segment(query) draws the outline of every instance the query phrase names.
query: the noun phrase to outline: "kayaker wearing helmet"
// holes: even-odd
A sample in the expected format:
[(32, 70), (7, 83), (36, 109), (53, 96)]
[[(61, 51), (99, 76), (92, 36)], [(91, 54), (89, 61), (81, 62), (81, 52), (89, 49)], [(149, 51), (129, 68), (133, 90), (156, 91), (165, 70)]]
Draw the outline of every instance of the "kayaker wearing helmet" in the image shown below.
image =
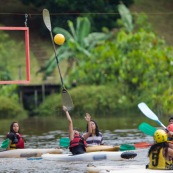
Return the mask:
[(167, 126), (168, 132), (169, 130), (168, 135), (168, 139), (169, 141), (173, 141), (173, 124), (170, 124)]
[(173, 124), (173, 117), (172, 115), (169, 119), (169, 124)]
[(151, 146), (148, 152), (149, 162), (149, 164), (147, 166), (148, 169), (173, 169), (173, 160), (172, 162), (173, 156), (173, 144), (172, 144), (168, 142), (168, 138), (167, 134), (164, 130), (158, 129), (160, 130), (156, 130), (156, 132), (154, 134), (154, 139), (155, 143)]

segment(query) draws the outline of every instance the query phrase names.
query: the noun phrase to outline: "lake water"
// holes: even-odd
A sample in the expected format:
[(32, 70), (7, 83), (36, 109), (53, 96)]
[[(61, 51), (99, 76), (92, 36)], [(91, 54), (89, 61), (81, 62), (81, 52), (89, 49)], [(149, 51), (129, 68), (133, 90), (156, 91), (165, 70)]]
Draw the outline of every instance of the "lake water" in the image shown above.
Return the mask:
[[(148, 160), (147, 155), (148, 149), (135, 150), (138, 154), (137, 158), (127, 160), (119, 161), (107, 161), (81, 162), (60, 162), (56, 161), (36, 160), (27, 160), (26, 158), (16, 159), (0, 159), (0, 172), (18, 173), (19, 172), (33, 173), (38, 172), (49, 173), (65, 173), (69, 172), (73, 173), (86, 172), (86, 168), (88, 164), (101, 165), (126, 167), (128, 165), (143, 165), (147, 164)], [(37, 117), (33, 118), (29, 118), (24, 120), (19, 120), (21, 131), (26, 141), (25, 148), (54, 148), (59, 147), (59, 138), (68, 136), (67, 121), (64, 117), (54, 117), (44, 118)], [(132, 144), (140, 142), (145, 142), (152, 143), (153, 141), (153, 137), (145, 135), (137, 129), (140, 123), (145, 122), (157, 126), (157, 124), (151, 120), (149, 120), (142, 116), (138, 117), (117, 117), (105, 118), (97, 117), (93, 118), (97, 121), (101, 132), (103, 133), (104, 141), (106, 144), (111, 145)], [(10, 123), (14, 120), (0, 120), (0, 142), (2, 142), (6, 134), (9, 130)], [(84, 118), (78, 118), (72, 117), (74, 122), (74, 126), (82, 132), (84, 132), (86, 127), (86, 123)], [(65, 152), (68, 152), (68, 149), (65, 149)]]

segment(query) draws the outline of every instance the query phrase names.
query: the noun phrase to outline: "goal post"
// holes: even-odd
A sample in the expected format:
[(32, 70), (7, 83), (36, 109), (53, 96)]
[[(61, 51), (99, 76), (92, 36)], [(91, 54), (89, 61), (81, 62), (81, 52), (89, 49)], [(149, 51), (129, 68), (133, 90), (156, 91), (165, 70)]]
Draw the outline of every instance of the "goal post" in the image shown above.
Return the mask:
[(0, 84), (29, 84), (30, 82), (30, 56), (29, 41), (29, 28), (27, 27), (0, 27), (0, 30), (9, 31), (24, 31), (25, 48), (26, 66), (25, 69), (26, 69), (26, 73), (25, 73), (26, 75), (24, 80), (0, 80)]

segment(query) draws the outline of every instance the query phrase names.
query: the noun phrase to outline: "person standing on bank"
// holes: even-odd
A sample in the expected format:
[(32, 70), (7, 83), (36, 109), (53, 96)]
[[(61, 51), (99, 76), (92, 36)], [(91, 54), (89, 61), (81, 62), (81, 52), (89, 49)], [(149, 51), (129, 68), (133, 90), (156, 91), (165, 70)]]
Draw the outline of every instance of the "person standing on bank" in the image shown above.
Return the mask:
[[(98, 145), (102, 145), (103, 139), (102, 134), (99, 130), (97, 123), (93, 120), (91, 120), (91, 118), (90, 114), (86, 113), (86, 114), (85, 118), (87, 122), (89, 121), (90, 123), (87, 123), (86, 133), (83, 134), (83, 136), (86, 141), (88, 145), (89, 146)], [(90, 119), (86, 119), (87, 116)]]
[(8, 132), (8, 135), (7, 133), (6, 138), (8, 138), (10, 142), (9, 143), (7, 150), (18, 149), (23, 149), (24, 147), (24, 138), (23, 140), (21, 133), (20, 135), (20, 130), (18, 122), (12, 122), (10, 126), (10, 132)]
[[(66, 107), (64, 106), (63, 105), (63, 109), (66, 114), (67, 119), (68, 121), (69, 135), (70, 141), (70, 145), (69, 149), (72, 153), (73, 155), (82, 154), (86, 152), (87, 143), (86, 142), (82, 136), (81, 136), (79, 132), (73, 129), (73, 123), (70, 115)], [(90, 118), (88, 117), (86, 117), (86, 121), (88, 118), (88, 124), (90, 121), (89, 122)]]

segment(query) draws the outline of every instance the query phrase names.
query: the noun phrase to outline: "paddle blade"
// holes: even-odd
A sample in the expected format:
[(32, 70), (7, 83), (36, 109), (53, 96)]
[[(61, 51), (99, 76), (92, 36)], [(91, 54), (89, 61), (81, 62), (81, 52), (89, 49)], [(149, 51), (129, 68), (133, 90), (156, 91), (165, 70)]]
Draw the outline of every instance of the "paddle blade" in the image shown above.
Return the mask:
[(146, 142), (140, 142), (133, 145), (137, 148), (147, 148), (153, 144), (150, 144)]
[(126, 144), (122, 144), (120, 147), (120, 151), (134, 150), (135, 150), (135, 146), (133, 145)]
[(142, 111), (145, 116), (155, 121), (160, 125), (166, 130), (168, 131), (166, 132), (169, 132), (167, 128), (166, 129), (166, 125), (165, 127), (159, 119), (158, 119), (157, 115), (153, 113), (149, 107), (144, 103), (143, 102), (139, 104), (138, 105), (139, 109)]
[(144, 133), (145, 134), (150, 136), (154, 136), (154, 134), (157, 129), (154, 127), (144, 122), (142, 123), (138, 126), (138, 129)]
[(51, 23), (49, 11), (47, 9), (43, 9), (43, 20), (48, 30), (51, 31)]
[(68, 148), (70, 144), (70, 139), (68, 138), (61, 138), (59, 142), (60, 147)]
[(10, 141), (8, 137), (7, 139), (2, 142), (1, 147), (2, 148), (6, 149), (6, 147), (7, 149)]
[(64, 88), (63, 87), (62, 94), (62, 105), (64, 105), (67, 109), (68, 111), (72, 110), (74, 106), (73, 103), (72, 99), (70, 95), (66, 89)]
[(121, 155), (121, 158), (127, 159), (131, 159), (136, 157), (137, 155), (138, 154), (134, 152), (130, 152), (126, 151), (127, 152), (123, 152)]
[(158, 121), (158, 118), (150, 109), (144, 102), (141, 103), (140, 104), (139, 102), (138, 107), (144, 115), (151, 119), (155, 121)]

